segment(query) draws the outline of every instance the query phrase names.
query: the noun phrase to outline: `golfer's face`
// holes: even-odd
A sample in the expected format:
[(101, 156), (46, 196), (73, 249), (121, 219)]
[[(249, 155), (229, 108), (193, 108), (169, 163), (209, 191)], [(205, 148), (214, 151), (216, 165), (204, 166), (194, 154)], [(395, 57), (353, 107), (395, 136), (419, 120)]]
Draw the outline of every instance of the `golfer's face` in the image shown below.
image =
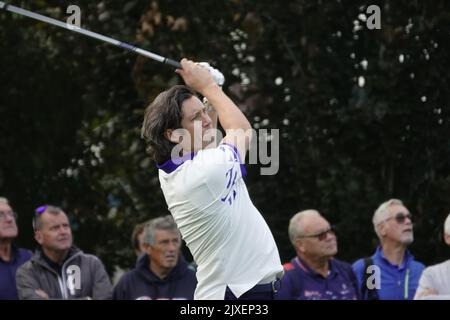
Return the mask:
[(181, 143), (183, 144), (183, 149), (189, 152), (194, 152), (207, 146), (211, 141), (205, 137), (205, 132), (210, 129), (212, 129), (212, 122), (206, 111), (206, 107), (198, 98), (193, 96), (182, 103), (182, 115), (183, 117), (181, 123), (182, 127), (187, 130), (186, 135)]

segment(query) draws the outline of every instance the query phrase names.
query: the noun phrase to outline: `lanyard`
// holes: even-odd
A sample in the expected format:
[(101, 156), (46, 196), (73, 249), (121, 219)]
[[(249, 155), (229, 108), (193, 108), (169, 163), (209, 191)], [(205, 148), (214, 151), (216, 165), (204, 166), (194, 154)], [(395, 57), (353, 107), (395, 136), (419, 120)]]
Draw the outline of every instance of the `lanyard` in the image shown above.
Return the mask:
[(404, 299), (407, 300), (408, 300), (409, 294), (409, 267), (406, 271), (405, 279), (404, 284)]

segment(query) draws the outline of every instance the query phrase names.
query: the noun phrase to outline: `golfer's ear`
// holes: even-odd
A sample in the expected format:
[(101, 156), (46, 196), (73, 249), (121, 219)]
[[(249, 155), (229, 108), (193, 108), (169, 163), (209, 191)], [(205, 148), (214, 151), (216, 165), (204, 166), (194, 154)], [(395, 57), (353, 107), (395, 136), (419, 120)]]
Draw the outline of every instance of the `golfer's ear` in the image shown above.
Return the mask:
[(169, 129), (167, 129), (164, 134), (165, 138), (173, 143), (177, 144), (181, 142), (182, 138), (180, 134), (177, 130)]

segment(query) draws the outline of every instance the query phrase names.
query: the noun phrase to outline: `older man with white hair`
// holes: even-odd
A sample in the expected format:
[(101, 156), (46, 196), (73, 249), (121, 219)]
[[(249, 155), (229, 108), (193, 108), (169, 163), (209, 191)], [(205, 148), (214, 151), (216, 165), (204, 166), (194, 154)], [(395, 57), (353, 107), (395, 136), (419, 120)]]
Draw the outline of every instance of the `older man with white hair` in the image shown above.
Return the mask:
[(10, 205), (8, 199), (0, 196), (0, 300), (14, 300), (18, 299), (15, 276), (18, 268), (23, 264), (30, 259), (32, 255), (31, 251), (17, 247), (14, 242), (18, 235), (18, 229), (16, 221), (17, 216)]
[(372, 219), (375, 231), (380, 241), (380, 245), (372, 257), (360, 259), (353, 264), (353, 269), (357, 278), (361, 291), (362, 298), (369, 300), (410, 300), (414, 297), (418, 284), (420, 276), (424, 268), (423, 264), (416, 261), (407, 248), (413, 241), (413, 228), (412, 217), (408, 209), (404, 206), (403, 202), (397, 199), (390, 199), (379, 206)]
[[(446, 261), (426, 268), (421, 275), (419, 282), (419, 287), (414, 298), (415, 300), (450, 300), (450, 259)], [(446, 219), (444, 225), (444, 240), (446, 244), (450, 246), (450, 213)]]

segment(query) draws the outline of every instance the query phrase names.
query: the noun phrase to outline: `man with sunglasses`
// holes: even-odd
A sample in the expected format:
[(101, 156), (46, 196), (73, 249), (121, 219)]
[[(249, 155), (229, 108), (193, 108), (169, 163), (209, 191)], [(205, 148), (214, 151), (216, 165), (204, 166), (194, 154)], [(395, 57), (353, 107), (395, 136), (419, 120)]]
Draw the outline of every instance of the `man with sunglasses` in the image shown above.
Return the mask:
[[(414, 298), (416, 300), (450, 300), (450, 260), (428, 267), (423, 272), (419, 281), (419, 287)], [(450, 247), (450, 213), (446, 219), (444, 225), (444, 233), (443, 237), (446, 244)]]
[(368, 300), (412, 300), (418, 286), (419, 279), (424, 268), (423, 264), (416, 261), (407, 248), (413, 241), (413, 226), (411, 214), (401, 201), (397, 199), (390, 199), (379, 206), (372, 219), (375, 231), (380, 241), (380, 245), (374, 254), (370, 258), (360, 259), (353, 264), (353, 268), (358, 280), (358, 284), (361, 289), (362, 298)]
[(289, 236), (292, 244), (296, 250), (297, 256), (284, 266), (286, 272), (282, 280), (281, 288), (276, 299), (287, 300), (354, 300), (359, 298), (357, 283), (350, 264), (344, 262), (334, 258), (337, 253), (337, 242), (334, 230), (330, 225), (328, 221), (315, 210), (307, 210), (298, 213), (291, 218), (289, 226)]
[(17, 247), (14, 242), (18, 234), (18, 229), (16, 221), (16, 215), (6, 198), (0, 197), (0, 300), (17, 300), (18, 298), (15, 275), (18, 268), (32, 257), (32, 253), (28, 250)]
[(18, 295), (21, 300), (59, 299), (69, 300), (74, 299), (112, 299), (112, 288), (109, 278), (101, 261), (95, 256), (84, 253), (73, 245), (72, 233), (67, 215), (61, 208), (49, 205), (45, 205), (36, 209), (33, 224), (36, 240), (40, 245), (30, 260), (19, 268), (16, 275)]

